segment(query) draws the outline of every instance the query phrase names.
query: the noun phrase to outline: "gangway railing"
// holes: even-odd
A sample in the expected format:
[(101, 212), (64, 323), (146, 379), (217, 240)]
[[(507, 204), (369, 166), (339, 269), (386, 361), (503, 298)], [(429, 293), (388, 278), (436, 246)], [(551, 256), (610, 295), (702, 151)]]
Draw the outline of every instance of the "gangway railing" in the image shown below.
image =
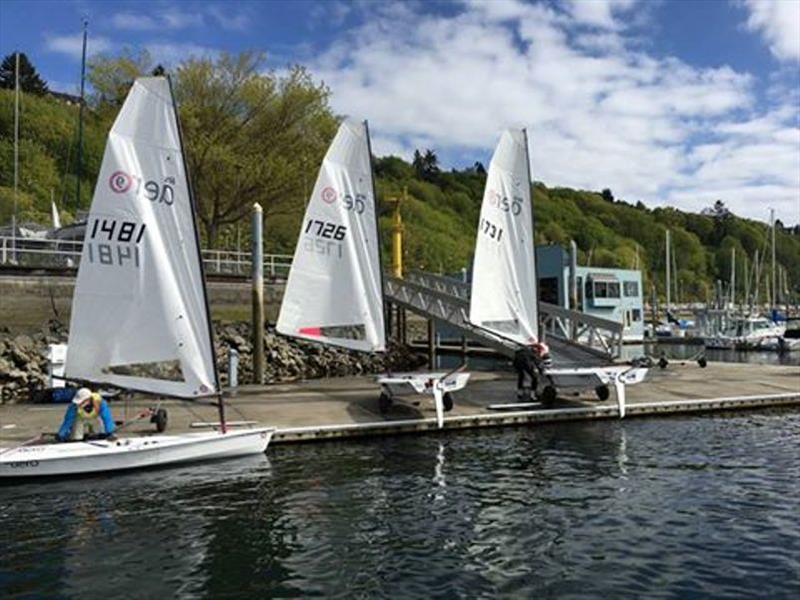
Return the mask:
[(548, 303), (539, 302), (539, 317), (544, 333), (548, 339), (556, 338), (582, 347), (590, 351), (599, 351), (608, 358), (615, 359), (620, 358), (622, 351), (624, 326), (622, 323), (572, 310)]
[(410, 277), (403, 279), (387, 276), (384, 280), (384, 293), (387, 300), (399, 306), (412, 311), (423, 316), (444, 322), (463, 335), (476, 339), (483, 344), (506, 356), (513, 356), (516, 346), (510, 342), (490, 335), (471, 326), (467, 320), (469, 305), (468, 301), (458, 296), (414, 282)]
[[(551, 344), (554, 339), (596, 356), (612, 360), (621, 357), (622, 350), (624, 325), (619, 322), (572, 310), (544, 302), (539, 302), (539, 316), (543, 335)], [(460, 314), (451, 307), (457, 304), (458, 309), (468, 313), (469, 296), (470, 292), (469, 284), (450, 277), (418, 271), (410, 271), (404, 280), (397, 280), (391, 288), (406, 293), (413, 291), (417, 295), (415, 304), (417, 308), (424, 310), (440, 306), (448, 308), (438, 311), (442, 316), (432, 315), (457, 327), (459, 322), (453, 323), (448, 317), (453, 316), (458, 321)], [(475, 336), (475, 330), (461, 317), (461, 321), (471, 330), (471, 335)], [(426, 291), (430, 293), (430, 297), (426, 299), (424, 295)], [(404, 282), (408, 289), (407, 291), (399, 282)]]

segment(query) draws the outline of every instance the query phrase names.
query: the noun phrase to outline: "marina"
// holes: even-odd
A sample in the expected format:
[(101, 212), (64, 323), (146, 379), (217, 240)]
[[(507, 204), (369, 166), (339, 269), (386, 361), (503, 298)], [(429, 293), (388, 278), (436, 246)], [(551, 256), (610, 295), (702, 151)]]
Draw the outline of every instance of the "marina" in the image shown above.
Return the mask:
[[(695, 4), (568, 0), (328, 2), (131, 2), (3, 0), (0, 4), (0, 147), (6, 159), (0, 182), (0, 598), (636, 598), (799, 597), (800, 399), (800, 231), (796, 169), (800, 153), (789, 66), (800, 50), (785, 23), (800, 23), (800, 0)], [(712, 38), (686, 23), (713, 25)], [(744, 36), (763, 38), (758, 53)]]

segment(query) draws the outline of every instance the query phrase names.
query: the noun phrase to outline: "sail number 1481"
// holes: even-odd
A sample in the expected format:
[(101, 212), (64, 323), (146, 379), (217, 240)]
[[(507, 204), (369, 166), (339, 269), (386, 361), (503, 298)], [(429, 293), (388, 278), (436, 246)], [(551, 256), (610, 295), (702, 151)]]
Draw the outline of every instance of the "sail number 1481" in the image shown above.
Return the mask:
[(89, 262), (115, 266), (133, 266), (138, 269), (140, 265), (139, 244), (143, 238), (146, 227), (145, 223), (140, 224), (132, 221), (119, 221), (107, 218), (95, 218), (92, 224), (90, 233), (85, 242), (87, 246), (87, 254)]

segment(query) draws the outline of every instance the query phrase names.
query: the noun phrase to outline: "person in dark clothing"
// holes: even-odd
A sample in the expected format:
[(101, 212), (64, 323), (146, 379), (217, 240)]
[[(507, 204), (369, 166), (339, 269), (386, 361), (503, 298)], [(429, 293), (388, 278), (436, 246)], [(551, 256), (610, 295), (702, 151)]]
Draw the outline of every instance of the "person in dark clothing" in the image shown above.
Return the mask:
[[(546, 344), (539, 342), (520, 347), (522, 348), (516, 351), (513, 360), (513, 365), (517, 373), (517, 397), (526, 401), (530, 401), (531, 392), (536, 390), (538, 383), (537, 373), (539, 369), (549, 367), (550, 361), (549, 350)], [(530, 384), (526, 386), (526, 379), (530, 379)]]

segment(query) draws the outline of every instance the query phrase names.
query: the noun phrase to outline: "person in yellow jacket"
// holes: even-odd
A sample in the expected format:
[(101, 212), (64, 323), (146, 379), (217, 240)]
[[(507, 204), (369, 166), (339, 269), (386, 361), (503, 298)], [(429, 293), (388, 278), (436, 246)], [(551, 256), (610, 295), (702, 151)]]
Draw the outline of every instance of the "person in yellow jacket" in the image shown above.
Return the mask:
[(85, 434), (102, 433), (109, 437), (113, 437), (115, 426), (108, 404), (99, 393), (93, 392), (87, 388), (79, 388), (75, 394), (66, 412), (61, 426), (57, 435), (58, 441), (71, 441), (82, 440)]

